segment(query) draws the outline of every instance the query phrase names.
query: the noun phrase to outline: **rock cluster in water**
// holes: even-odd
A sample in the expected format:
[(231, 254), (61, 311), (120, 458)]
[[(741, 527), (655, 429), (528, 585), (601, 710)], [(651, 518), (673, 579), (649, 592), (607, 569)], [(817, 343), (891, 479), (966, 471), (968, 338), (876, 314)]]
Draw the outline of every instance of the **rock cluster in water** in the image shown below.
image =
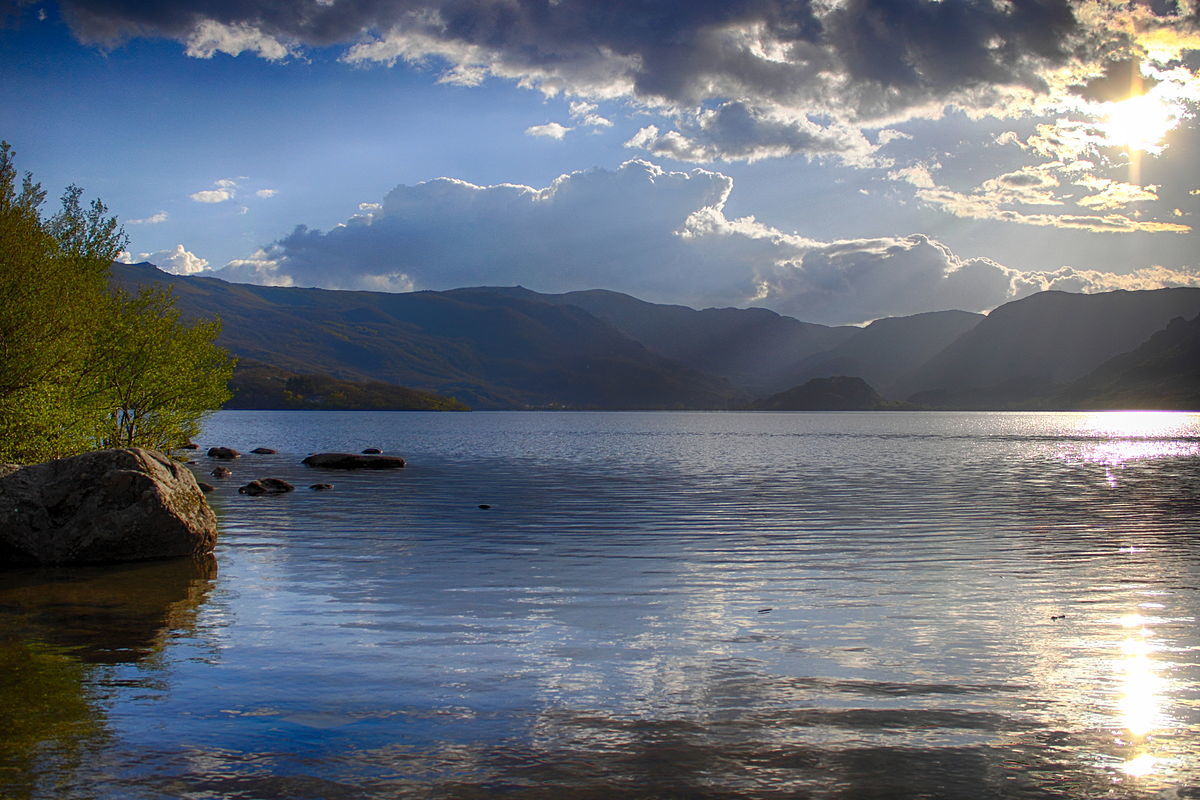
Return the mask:
[(25, 467), (0, 467), (0, 567), (76, 563), (101, 563), (208, 554), (214, 549), (217, 536), (217, 521), (191, 471), (160, 453), (139, 448), (103, 450)]

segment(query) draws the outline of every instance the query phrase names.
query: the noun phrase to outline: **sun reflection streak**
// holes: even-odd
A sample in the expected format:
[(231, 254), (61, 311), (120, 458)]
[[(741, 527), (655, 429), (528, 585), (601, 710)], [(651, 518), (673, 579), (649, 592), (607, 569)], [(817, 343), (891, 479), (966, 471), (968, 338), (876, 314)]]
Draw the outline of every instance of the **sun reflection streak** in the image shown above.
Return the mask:
[(1089, 432), (1100, 434), (1112, 438), (1169, 437), (1185, 432), (1194, 422), (1193, 416), (1186, 413), (1163, 411), (1114, 411), (1089, 413), (1083, 418), (1083, 427)]
[(1155, 772), (1160, 759), (1151, 752), (1150, 735), (1162, 727), (1161, 697), (1165, 688), (1165, 681), (1156, 674), (1152, 653), (1154, 649), (1149, 640), (1151, 631), (1146, 627), (1149, 621), (1139, 613), (1131, 613), (1116, 620), (1126, 633), (1121, 645), (1122, 657), (1114, 666), (1121, 675), (1121, 692), (1117, 705), (1121, 724), (1126, 734), (1124, 743), (1132, 748), (1133, 754), (1119, 766), (1120, 771), (1132, 777), (1147, 777)]
[(1116, 489), (1120, 482), (1121, 471), (1127, 463), (1189, 455), (1200, 455), (1200, 441), (1197, 415), (1177, 412), (1128, 411), (1124, 412), (1096, 412), (1080, 416), (1077, 430), (1088, 443), (1064, 457), (1103, 466), (1105, 480), (1110, 488)]

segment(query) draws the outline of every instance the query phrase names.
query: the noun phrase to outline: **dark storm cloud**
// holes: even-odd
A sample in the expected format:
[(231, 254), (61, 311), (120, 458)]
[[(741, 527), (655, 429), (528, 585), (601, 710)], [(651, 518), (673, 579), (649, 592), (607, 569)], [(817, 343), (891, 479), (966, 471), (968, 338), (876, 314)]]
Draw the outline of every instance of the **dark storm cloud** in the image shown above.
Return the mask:
[(1195, 32), (1194, 17), (1165, 2), (1103, 5), (1054, 0), (848, 0), (840, 4), (809, 0), (299, 0), (60, 0), (65, 16), (81, 41), (110, 46), (132, 36), (165, 37), (183, 42), (190, 56), (251, 52), (274, 61), (302, 55), (307, 47), (336, 46), (347, 63), (420, 64), (443, 70), (442, 81), (473, 85), (492, 75), (552, 94), (630, 100), (674, 118), (676, 130), (646, 129), (631, 144), (654, 154), (695, 161), (746, 160), (795, 154), (830, 156), (848, 163), (867, 164), (860, 140), (834, 141), (850, 128), (876, 128), (919, 116), (936, 116), (949, 104), (975, 115), (1022, 116), (1041, 99), (1058, 101), (1104, 73), (1106, 63), (1129, 61), (1143, 32)]
[(852, 77), (898, 88), (924, 87), (931, 91), (981, 84), (1037, 82), (1027, 69), (1028, 57), (1050, 63), (1061, 63), (1067, 56), (1064, 46), (1078, 27), (1068, 0), (1016, 0), (1005, 5), (986, 0), (965, 0), (958, 2), (929, 2), (925, 0), (853, 0), (833, 14), (830, 25), (837, 48)]
[(832, 81), (850, 103), (858, 91), (874, 106), (899, 106), (945, 96), (959, 89), (995, 84), (1040, 85), (1038, 66), (1063, 63), (1078, 25), (1068, 0), (956, 0), (857, 0), (819, 15), (810, 0), (506, 0), (181, 0), (62, 0), (62, 8), (76, 35), (85, 42), (112, 44), (133, 36), (163, 36), (189, 42), (208, 23), (268, 38), (292, 47), (374, 43), (381, 60), (399, 42), (391, 57), (409, 58), (420, 51), (454, 61), (457, 55), (484, 61), (482, 68), (500, 67), (503, 74), (529, 73), (537, 82), (555, 75), (584, 94), (609, 81), (642, 99), (687, 105), (717, 98), (796, 105), (827, 95)]

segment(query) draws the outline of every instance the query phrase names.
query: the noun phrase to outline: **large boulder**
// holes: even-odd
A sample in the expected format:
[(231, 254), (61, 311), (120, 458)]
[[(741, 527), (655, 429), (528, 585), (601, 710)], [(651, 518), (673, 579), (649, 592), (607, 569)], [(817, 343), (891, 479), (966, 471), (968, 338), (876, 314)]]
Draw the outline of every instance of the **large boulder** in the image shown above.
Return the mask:
[(217, 536), (216, 519), (191, 471), (162, 454), (142, 448), (103, 450), (16, 469), (0, 476), (0, 568), (27, 565), (119, 562), (207, 554), (213, 550)]
[(390, 469), (401, 468), (405, 466), (405, 459), (396, 456), (368, 455), (341, 453), (319, 453), (308, 456), (301, 462), (308, 466), (317, 468), (351, 470), (356, 469)]

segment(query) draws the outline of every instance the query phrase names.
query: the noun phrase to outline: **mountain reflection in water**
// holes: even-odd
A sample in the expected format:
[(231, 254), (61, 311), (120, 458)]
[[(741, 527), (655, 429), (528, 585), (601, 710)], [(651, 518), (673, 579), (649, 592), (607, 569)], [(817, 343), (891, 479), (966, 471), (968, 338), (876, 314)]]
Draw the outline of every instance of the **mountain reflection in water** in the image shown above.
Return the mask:
[[(219, 569), (176, 562), (80, 572), (6, 573), (0, 579), (0, 632), (6, 679), (0, 686), (1, 725), (0, 796), (51, 798), (685, 797), (692, 798), (1005, 798), (1200, 797), (1200, 639), (1195, 622), (1200, 595), (1200, 416), (1181, 414), (713, 414), (221, 412), (209, 423), (203, 445), (269, 446), (280, 454), (242, 457), (212, 499), (222, 520)], [(370, 447), (407, 456), (409, 468), (388, 474), (318, 473), (297, 464), (310, 451)], [(252, 498), (235, 493), (245, 479), (282, 477), (302, 488), (293, 494)], [(319, 480), (336, 484), (330, 493), (303, 490)]]

